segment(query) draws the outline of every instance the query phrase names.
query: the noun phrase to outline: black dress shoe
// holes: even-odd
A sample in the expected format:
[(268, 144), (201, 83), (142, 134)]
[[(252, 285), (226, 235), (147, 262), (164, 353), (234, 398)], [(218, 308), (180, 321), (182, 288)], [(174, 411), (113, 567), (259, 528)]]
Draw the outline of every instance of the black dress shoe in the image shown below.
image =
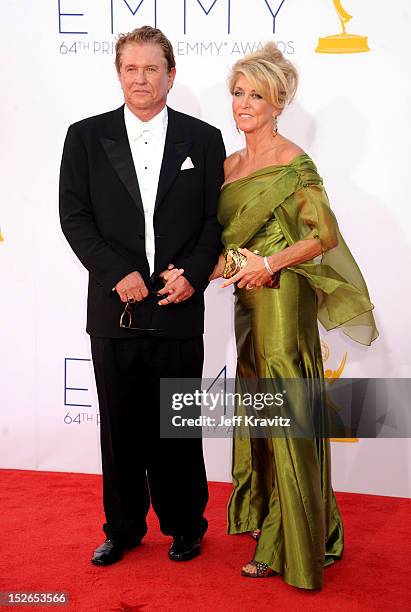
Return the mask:
[(168, 552), (168, 556), (170, 560), (177, 561), (185, 561), (190, 560), (196, 557), (200, 554), (200, 545), (201, 539), (185, 536), (176, 536), (173, 538), (173, 542)]
[(139, 545), (141, 542), (130, 543), (126, 544), (114, 540), (106, 539), (104, 543), (97, 548), (94, 552), (91, 562), (96, 565), (103, 566), (111, 565), (121, 560), (125, 552)]

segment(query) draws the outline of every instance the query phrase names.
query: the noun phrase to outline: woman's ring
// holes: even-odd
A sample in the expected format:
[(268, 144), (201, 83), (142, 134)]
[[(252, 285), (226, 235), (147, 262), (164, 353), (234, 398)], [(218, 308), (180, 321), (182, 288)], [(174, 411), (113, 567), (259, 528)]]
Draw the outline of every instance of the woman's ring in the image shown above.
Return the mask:
[(249, 283), (246, 285), (246, 289), (249, 290), (254, 288), (254, 285), (253, 285)]

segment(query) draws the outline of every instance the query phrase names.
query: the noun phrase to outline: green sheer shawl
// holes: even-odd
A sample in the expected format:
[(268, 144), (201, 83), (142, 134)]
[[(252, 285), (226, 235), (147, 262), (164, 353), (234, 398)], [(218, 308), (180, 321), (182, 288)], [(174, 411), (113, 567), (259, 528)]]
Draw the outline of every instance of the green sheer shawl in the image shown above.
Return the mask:
[[(233, 190), (239, 190), (239, 205), (231, 215), (230, 208), (220, 207), (219, 220), (224, 228), (222, 239), (224, 247), (234, 249), (245, 247), (251, 239), (273, 216), (277, 219), (287, 243), (291, 245), (302, 239), (317, 238), (321, 241), (323, 253), (315, 259), (287, 268), (305, 277), (318, 295), (318, 318), (327, 331), (340, 326), (351, 339), (369, 346), (378, 335), (372, 312), (373, 308), (363, 276), (340, 232), (321, 179), (314, 163), (308, 155), (302, 154), (293, 159), (289, 164), (263, 168), (245, 177), (227, 184), (223, 188), (221, 198), (234, 195)], [(248, 193), (244, 198), (244, 188)]]

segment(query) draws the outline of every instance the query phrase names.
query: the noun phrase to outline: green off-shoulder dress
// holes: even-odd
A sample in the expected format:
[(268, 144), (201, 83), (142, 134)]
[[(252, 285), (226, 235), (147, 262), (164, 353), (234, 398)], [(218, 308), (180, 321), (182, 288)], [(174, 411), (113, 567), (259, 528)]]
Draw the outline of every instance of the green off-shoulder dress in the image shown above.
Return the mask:
[[(235, 289), (235, 328), (238, 354), (237, 379), (279, 379), (308, 378), (323, 379), (323, 367), (317, 318), (327, 330), (340, 326), (353, 340), (369, 345), (378, 335), (372, 313), (373, 309), (363, 277), (340, 233), (315, 165), (308, 155), (302, 153), (286, 165), (269, 166), (223, 186), (219, 206), (219, 220), (223, 227), (223, 243), (226, 248), (244, 247), (261, 255), (271, 255), (302, 239), (317, 238), (321, 241), (323, 252), (318, 258), (281, 271), (280, 288)], [(233, 442), (233, 490), (228, 507), (228, 533), (235, 534), (262, 529), (253, 559), (267, 564), (293, 586), (309, 589), (322, 588), (324, 567), (341, 558), (343, 551), (343, 527), (341, 517), (331, 485), (330, 464), (330, 446), (328, 438), (235, 436)]]

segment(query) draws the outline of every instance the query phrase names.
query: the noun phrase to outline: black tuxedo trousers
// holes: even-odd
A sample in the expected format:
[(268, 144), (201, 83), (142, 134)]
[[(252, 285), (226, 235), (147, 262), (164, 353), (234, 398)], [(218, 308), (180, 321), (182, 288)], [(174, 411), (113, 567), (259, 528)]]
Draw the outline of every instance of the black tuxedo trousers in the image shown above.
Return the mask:
[(160, 418), (160, 378), (201, 378), (203, 363), (203, 341), (202, 336), (183, 340), (146, 337), (126, 339), (91, 338), (92, 353), (100, 407), (100, 426), (103, 469), (103, 496), (106, 519), (104, 530), (108, 538), (130, 542), (139, 541), (147, 532), (146, 517), (151, 502), (160, 522), (161, 531), (167, 535), (185, 535), (200, 536), (206, 531), (207, 523), (203, 515), (208, 499), (208, 491), (201, 439), (159, 438)]

